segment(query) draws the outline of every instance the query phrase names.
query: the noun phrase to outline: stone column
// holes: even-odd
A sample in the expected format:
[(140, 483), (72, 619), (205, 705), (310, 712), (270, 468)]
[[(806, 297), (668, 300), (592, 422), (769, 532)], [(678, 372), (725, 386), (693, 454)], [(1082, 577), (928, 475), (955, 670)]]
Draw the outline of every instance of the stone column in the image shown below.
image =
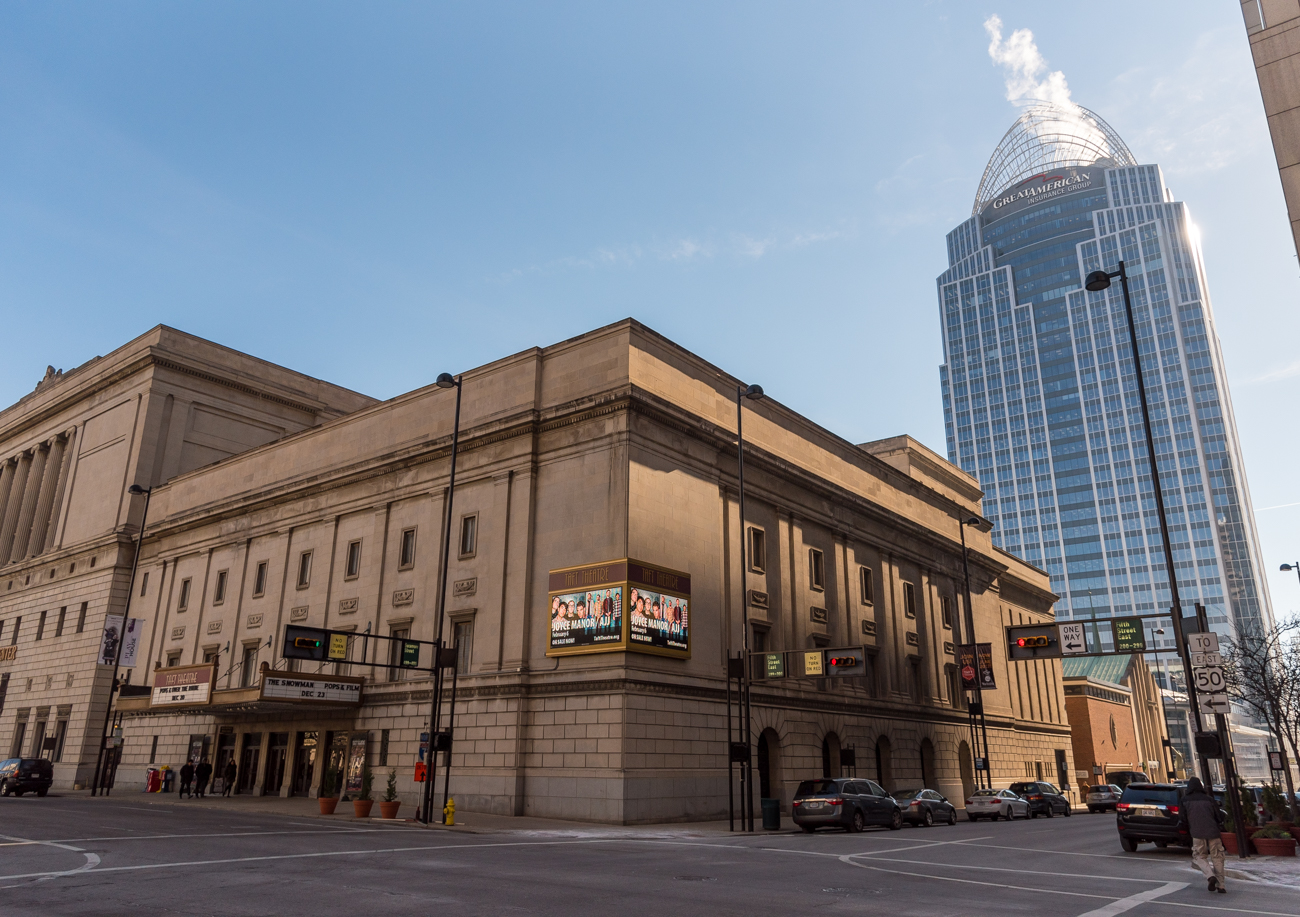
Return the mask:
[(18, 459), (8, 500), (0, 527), (0, 566), (8, 563), (14, 540), (29, 471), (32, 460), (32, 454), (24, 452)]
[(25, 487), (20, 512), (12, 541), (8, 562), (18, 562), (25, 558), (27, 544), (35, 516), (49, 453), (48, 445), (43, 443), (34, 448), (32, 460)]
[(12, 460), (5, 460), (0, 467), (0, 521), (2, 521), (6, 513), (6, 508), (12, 487), (17, 464)]
[(74, 431), (69, 431), (61, 435), (62, 449), (62, 460), (58, 476), (58, 481), (46, 520), (46, 533), (44, 542), (40, 547), (38, 553), (46, 553), (53, 549), (57, 534), (74, 453), (73, 444)]
[(41, 484), (31, 528), (23, 556), (29, 558), (39, 555), (43, 552), (55, 494), (60, 480), (65, 442), (61, 436), (56, 436), (47, 443), (48, 449), (45, 471)]

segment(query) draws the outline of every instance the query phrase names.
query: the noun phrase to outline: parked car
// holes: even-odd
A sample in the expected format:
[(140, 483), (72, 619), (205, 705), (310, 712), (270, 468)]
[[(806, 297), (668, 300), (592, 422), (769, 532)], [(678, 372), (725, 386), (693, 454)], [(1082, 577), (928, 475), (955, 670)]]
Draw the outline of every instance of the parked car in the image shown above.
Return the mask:
[(956, 808), (943, 796), (936, 791), (928, 789), (910, 789), (897, 791), (891, 794), (902, 810), (904, 819), (914, 825), (932, 826), (936, 821), (952, 825), (956, 824)]
[(1154, 842), (1159, 849), (1170, 845), (1191, 846), (1192, 840), (1188, 831), (1181, 823), (1181, 806), (1184, 789), (1172, 784), (1129, 783), (1116, 807), (1117, 828), (1123, 850), (1134, 853), (1142, 842)]
[(966, 799), (966, 811), (968, 820), (973, 822), (985, 817), (995, 821), (1000, 818), (1008, 820), (1030, 817), (1029, 803), (1011, 790), (1005, 789), (982, 789), (976, 791)]
[(45, 797), (52, 783), (53, 775), (52, 765), (48, 760), (28, 758), (11, 758), (0, 763), (0, 795), (4, 796), (15, 795), (20, 796), (31, 790), (41, 797)]
[(1127, 787), (1131, 783), (1151, 783), (1150, 779), (1144, 772), (1138, 771), (1112, 771), (1106, 773), (1106, 779), (1107, 783), (1116, 785), (1122, 789)]
[(1025, 799), (1029, 804), (1031, 817), (1036, 817), (1041, 814), (1049, 818), (1056, 814), (1071, 815), (1071, 807), (1067, 798), (1049, 782), (1034, 781), (1011, 783), (1010, 790)]
[(1093, 813), (1109, 810), (1114, 810), (1123, 792), (1122, 788), (1113, 784), (1100, 784), (1089, 787), (1085, 801), (1089, 811)]
[[(1242, 784), (1242, 789), (1248, 792), (1254, 801), (1254, 813), (1253, 818), (1255, 824), (1262, 824), (1271, 819), (1263, 803), (1263, 786)], [(1224, 784), (1215, 784), (1212, 790), (1213, 796), (1225, 810), (1230, 810), (1224, 796)], [(1246, 813), (1249, 819), (1251, 813)]]
[(873, 781), (862, 779), (825, 778), (802, 781), (797, 788), (792, 805), (792, 820), (804, 831), (810, 833), (823, 826), (841, 827), (848, 831), (860, 831), (869, 825), (885, 826), (895, 831), (902, 827), (904, 819), (901, 807), (883, 788)]

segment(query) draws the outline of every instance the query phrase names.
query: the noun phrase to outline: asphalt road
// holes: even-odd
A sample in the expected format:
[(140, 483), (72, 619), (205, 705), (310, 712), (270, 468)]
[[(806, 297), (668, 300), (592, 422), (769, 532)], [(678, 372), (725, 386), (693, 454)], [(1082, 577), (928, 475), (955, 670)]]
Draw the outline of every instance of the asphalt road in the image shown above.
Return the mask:
[(1113, 817), (1103, 815), (864, 832), (736, 836), (691, 826), (623, 829), (595, 827), (553, 831), (518, 830), (473, 834), (366, 823), (346, 823), (171, 804), (138, 804), (130, 797), (101, 798), (0, 798), (0, 915), (55, 915), (424, 915), (698, 915), (702, 917), (811, 914), (964, 915), (1183, 915), (1248, 914), (1300, 916), (1297, 889), (1230, 880), (1229, 895), (1211, 895), (1185, 853), (1143, 847), (1138, 854), (1123, 854), (1115, 838)]

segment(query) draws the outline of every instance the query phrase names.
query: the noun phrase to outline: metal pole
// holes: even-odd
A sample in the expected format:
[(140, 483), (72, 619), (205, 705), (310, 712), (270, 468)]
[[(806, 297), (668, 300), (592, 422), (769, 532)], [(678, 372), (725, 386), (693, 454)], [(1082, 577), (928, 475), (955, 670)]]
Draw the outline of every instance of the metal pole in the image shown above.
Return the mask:
[[(449, 480), (448, 486), (441, 575), (439, 593), (437, 631), (434, 665), (435, 671), (429, 728), (429, 746), (424, 797), (424, 824), (431, 824), (432, 818), (434, 763), (436, 737), (440, 723), (440, 708), (443, 679), (442, 658), (446, 591), (453, 518), (453, 506), (461, 406), (462, 376), (453, 379), (456, 395)], [(450, 775), (450, 748), (445, 753), (447, 757), (447, 781)]]
[[(451, 701), (449, 707), (449, 724), (448, 733), (450, 737), (454, 730), (454, 715), (457, 687), (459, 662), (458, 655), (459, 644), (457, 640), (453, 645), (453, 652), (456, 657), (456, 663), (452, 668), (452, 682)], [(444, 753), (445, 759), (444, 793), (442, 810), (445, 814), (448, 803), (452, 748), (450, 743)]]
[[(1152, 485), (1159, 521), (1173, 611), (1173, 626), (1180, 656), (1184, 666), (1187, 692), (1194, 723), (1199, 730), (1203, 728), (1195, 687), (1192, 680), (1190, 657), (1183, 631), (1182, 612), (1176, 573), (1151, 425), (1147, 398), (1125, 265), (1123, 260), (1118, 262), (1118, 274), (1120, 278), (1130, 338), (1130, 347), (1133, 358), (1143, 420)], [(1208, 763), (1202, 761), (1203, 778), (1208, 786), (1213, 786)]]
[[(112, 714), (114, 697), (117, 687), (117, 680), (122, 651), (130, 619), (129, 614), (134, 588), (134, 583), (140, 558), (142, 542), (151, 495), (151, 488), (141, 488), (146, 498), (136, 544), (121, 628), (114, 658), (114, 664), (109, 695), (107, 700), (96, 765), (92, 783), (92, 796), (101, 794), (101, 778), (103, 769), (105, 748)], [(105, 790), (102, 795), (108, 795)]]
[(964, 576), (964, 584), (968, 640), (972, 648), (976, 670), (975, 687), (975, 700), (979, 707), (980, 735), (976, 744), (983, 746), (983, 759), (985, 764), (984, 777), (980, 778), (977, 771), (977, 782), (981, 788), (992, 788), (991, 767), (986, 723), (984, 717), (980, 665), (978, 646), (976, 642), (967, 546), (964, 535), (966, 518), (959, 520)]
[(728, 648), (727, 653), (727, 663), (725, 672), (727, 689), (727, 737), (728, 781), (729, 825), (729, 831), (735, 832), (735, 801), (734, 770), (732, 757), (733, 735), (732, 692), (731, 664), (732, 658)]
[(746, 760), (741, 764), (743, 798), (745, 806), (743, 820), (744, 830), (754, 832), (753, 772), (752, 763), (752, 716), (747, 584), (748, 556), (748, 541), (745, 526), (745, 500), (743, 458), (743, 400), (746, 390), (745, 386), (737, 386), (737, 440), (741, 558), (742, 647), (743, 673), (741, 684), (741, 701), (744, 724), (743, 732), (746, 748)]

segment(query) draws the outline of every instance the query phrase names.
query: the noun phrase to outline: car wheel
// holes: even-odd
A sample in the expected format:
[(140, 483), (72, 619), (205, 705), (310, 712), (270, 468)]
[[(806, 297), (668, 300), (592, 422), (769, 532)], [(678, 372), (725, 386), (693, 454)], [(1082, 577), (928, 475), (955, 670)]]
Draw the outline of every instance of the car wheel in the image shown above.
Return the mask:
[(1037, 811), (1030, 806), (1028, 810), (1028, 817), (1031, 819), (1036, 819), (1038, 815)]
[(926, 808), (922, 819), (922, 824), (926, 827), (932, 827), (934, 824), (934, 816), (932, 811), (928, 808)]
[(37, 790), (38, 797), (44, 798), (47, 794), (47, 789), (44, 788)]
[(957, 820), (956, 815), (956, 811), (955, 807), (950, 809), (948, 813), (947, 824), (951, 826), (955, 825)]
[(1054, 806), (1050, 802), (1046, 808), (1045, 814), (1048, 819), (1052, 818), (1055, 814)]
[(1072, 810), (1069, 804), (1067, 803), (1064, 808), (1063, 815), (1068, 818), (1072, 815)]
[(967, 817), (968, 822), (972, 822), (973, 823), (978, 821), (979, 817), (974, 815), (968, 814)]
[(801, 828), (806, 833), (814, 833), (816, 829), (815, 826), (809, 825), (802, 825)]
[(1120, 837), (1122, 848), (1127, 852), (1136, 852), (1138, 849), (1138, 841), (1124, 837)]
[(13, 795), (17, 797), (21, 797), (24, 793), (24, 789), (13, 789)]
[(861, 810), (855, 810), (852, 821), (852, 826), (851, 830), (855, 833), (861, 833), (865, 827), (865, 820)]
[(6, 797), (10, 795), (10, 791), (7, 781), (0, 781), (0, 796), (4, 796)]
[(895, 809), (892, 814), (891, 820), (889, 826), (890, 830), (900, 830), (903, 825), (903, 818), (900, 810)]
[(1095, 807), (1089, 806), (1088, 810), (1090, 814), (1097, 814), (1100, 810)]

